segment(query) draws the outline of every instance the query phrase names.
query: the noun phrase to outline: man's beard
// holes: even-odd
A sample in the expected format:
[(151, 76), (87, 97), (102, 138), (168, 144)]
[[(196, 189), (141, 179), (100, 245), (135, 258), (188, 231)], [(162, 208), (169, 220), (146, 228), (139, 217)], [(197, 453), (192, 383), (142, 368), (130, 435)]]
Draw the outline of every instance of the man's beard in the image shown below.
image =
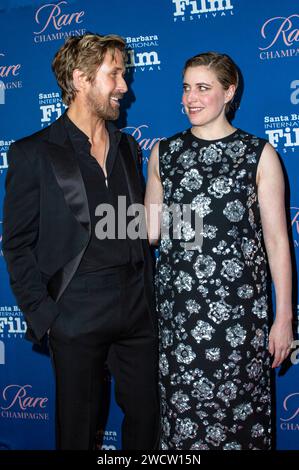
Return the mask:
[(113, 108), (109, 102), (109, 98), (105, 98), (97, 92), (96, 94), (91, 90), (87, 96), (87, 103), (92, 113), (98, 118), (106, 120), (117, 120), (119, 116), (119, 107)]

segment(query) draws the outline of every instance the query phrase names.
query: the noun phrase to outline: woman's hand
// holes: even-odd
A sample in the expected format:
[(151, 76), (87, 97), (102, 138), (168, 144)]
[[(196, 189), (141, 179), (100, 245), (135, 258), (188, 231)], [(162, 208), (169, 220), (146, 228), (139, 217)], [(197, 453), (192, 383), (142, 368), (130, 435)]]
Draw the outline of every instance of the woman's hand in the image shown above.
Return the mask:
[(272, 357), (274, 355), (272, 366), (272, 368), (279, 367), (282, 363), (288, 356), (291, 350), (293, 340), (294, 340), (293, 336), (292, 321), (288, 319), (276, 319), (273, 324), (270, 331), (269, 340), (269, 345), (268, 349)]

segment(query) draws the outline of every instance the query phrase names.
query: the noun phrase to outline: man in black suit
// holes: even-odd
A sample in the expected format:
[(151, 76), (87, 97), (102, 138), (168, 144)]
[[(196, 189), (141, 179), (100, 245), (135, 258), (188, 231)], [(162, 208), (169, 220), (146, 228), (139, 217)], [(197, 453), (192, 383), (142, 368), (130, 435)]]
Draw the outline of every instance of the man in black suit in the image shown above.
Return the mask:
[[(105, 364), (107, 360), (115, 379), (116, 400), (124, 412), (122, 435), (123, 449), (153, 449), (157, 445), (159, 420), (156, 377), (157, 359), (157, 345), (156, 322), (152, 305), (151, 259), (147, 239), (116, 235), (105, 238), (98, 214), (105, 213), (101, 208), (109, 206), (120, 224), (127, 224), (126, 211), (131, 204), (143, 204), (141, 175), (136, 143), (132, 137), (122, 133), (111, 123), (119, 117), (119, 101), (128, 90), (124, 79), (125, 42), (118, 36), (85, 35), (69, 38), (56, 54), (52, 66), (62, 93), (62, 99), (69, 106), (67, 112), (49, 127), (11, 145), (4, 208), (3, 252), (7, 263), (12, 289), (27, 321), (27, 337), (38, 343), (48, 333), (56, 379), (57, 449), (93, 449), (101, 408)], [(120, 197), (126, 206), (119, 207)]]

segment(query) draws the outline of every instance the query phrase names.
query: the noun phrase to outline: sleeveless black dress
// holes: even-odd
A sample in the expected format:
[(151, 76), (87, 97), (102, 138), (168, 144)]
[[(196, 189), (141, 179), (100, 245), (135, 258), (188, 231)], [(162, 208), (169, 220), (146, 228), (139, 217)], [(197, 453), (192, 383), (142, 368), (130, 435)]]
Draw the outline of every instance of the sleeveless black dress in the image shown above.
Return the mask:
[(163, 226), (169, 228), (169, 236), (161, 239), (159, 256), (157, 260), (156, 291), (160, 341), (160, 387), (162, 422), (161, 449), (193, 450), (218, 449), (222, 450), (271, 449), (271, 418), (270, 357), (268, 350), (268, 328), (267, 267), (257, 195), (256, 176), (258, 161), (266, 141), (240, 130), (222, 139), (211, 141), (199, 139), (188, 130), (160, 142), (159, 159), (161, 181), (163, 185), (165, 206), (186, 207), (202, 219), (200, 232), (203, 242), (190, 249), (185, 245), (196, 237), (192, 221), (183, 219), (180, 224), (181, 240), (172, 233), (175, 217), (164, 210)]

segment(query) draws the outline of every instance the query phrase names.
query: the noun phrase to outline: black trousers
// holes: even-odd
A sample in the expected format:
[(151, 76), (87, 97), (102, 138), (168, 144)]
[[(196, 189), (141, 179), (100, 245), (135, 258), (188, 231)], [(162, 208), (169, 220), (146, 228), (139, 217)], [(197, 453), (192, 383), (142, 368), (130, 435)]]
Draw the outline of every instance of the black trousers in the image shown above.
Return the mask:
[(156, 330), (154, 326), (153, 312), (149, 312), (144, 294), (143, 269), (128, 266), (123, 268), (75, 276), (58, 303), (61, 313), (51, 328), (50, 343), (56, 378), (56, 395), (57, 449), (94, 449), (95, 439), (103, 404), (105, 369), (107, 361), (115, 380), (116, 401), (123, 411), (124, 417), (122, 428), (122, 449), (154, 449), (158, 445), (159, 423), (159, 411), (157, 385), (157, 361), (158, 351)]

